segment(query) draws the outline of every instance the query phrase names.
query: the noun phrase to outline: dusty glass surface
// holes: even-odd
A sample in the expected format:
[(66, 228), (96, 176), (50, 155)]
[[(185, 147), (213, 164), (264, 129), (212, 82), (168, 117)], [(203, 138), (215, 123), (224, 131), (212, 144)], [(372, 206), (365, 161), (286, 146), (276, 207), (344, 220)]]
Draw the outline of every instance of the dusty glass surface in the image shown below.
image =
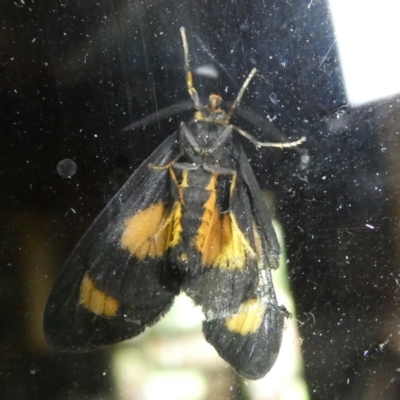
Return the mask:
[[(211, 1), (42, 1), (20, 0), (13, 2), (2, 1), (0, 48), (1, 204), (2, 224), (0, 284), (1, 322), (0, 398), (5, 399), (154, 399), (161, 387), (175, 399), (281, 399), (283, 383), (271, 394), (262, 386), (252, 389), (205, 348), (195, 351), (197, 344), (204, 341), (191, 319), (196, 311), (190, 306), (182, 306), (186, 329), (179, 331), (179, 317), (135, 340), (132, 345), (89, 354), (53, 354), (44, 342), (41, 323), (45, 301), (58, 272), (70, 251), (102, 208), (140, 163), (193, 112), (181, 111), (132, 132), (121, 132), (125, 126), (166, 107), (188, 101), (179, 28), (186, 26), (197, 87), (202, 97), (215, 92), (232, 101), (252, 67), (259, 70), (244, 98), (242, 114), (234, 122), (262, 140), (279, 141), (307, 136), (306, 152), (268, 149), (258, 150), (243, 142), (262, 188), (274, 194), (276, 215), (285, 236), (288, 275), (298, 320), (300, 338), (284, 343), (285, 349), (292, 346), (302, 353), (305, 382), (311, 399), (396, 399), (399, 391), (398, 250), (398, 137), (399, 105), (397, 96), (352, 108), (347, 103), (328, 3), (324, 1), (259, 0)], [(134, 360), (129, 374), (117, 355)], [(280, 382), (280, 370), (273, 380)]]

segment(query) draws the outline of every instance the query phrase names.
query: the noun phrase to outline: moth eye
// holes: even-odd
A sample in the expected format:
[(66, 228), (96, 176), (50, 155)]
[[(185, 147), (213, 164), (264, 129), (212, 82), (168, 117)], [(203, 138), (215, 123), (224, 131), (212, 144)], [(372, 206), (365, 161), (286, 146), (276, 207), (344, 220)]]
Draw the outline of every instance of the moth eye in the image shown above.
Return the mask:
[(183, 263), (187, 263), (188, 261), (188, 257), (187, 253), (181, 252), (183, 253), (180, 253), (178, 257), (180, 262)]

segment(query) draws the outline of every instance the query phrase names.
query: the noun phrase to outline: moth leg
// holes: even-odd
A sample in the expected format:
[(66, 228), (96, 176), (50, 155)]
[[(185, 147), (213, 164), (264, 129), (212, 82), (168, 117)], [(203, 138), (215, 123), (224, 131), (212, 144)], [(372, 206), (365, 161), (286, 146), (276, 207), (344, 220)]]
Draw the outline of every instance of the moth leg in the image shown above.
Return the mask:
[(184, 54), (184, 59), (186, 78), (187, 85), (189, 94), (193, 101), (197, 110), (203, 109), (204, 107), (201, 102), (198, 93), (193, 84), (193, 75), (190, 68), (189, 57), (189, 51), (186, 34), (185, 28), (181, 26), (180, 30), (183, 44)]
[(235, 100), (231, 106), (228, 112), (228, 120), (231, 118), (234, 113), (236, 109), (240, 104), (240, 102), (244, 94), (244, 93), (248, 86), (251, 80), (257, 72), (256, 68), (253, 68), (245, 81), (242, 86)]
[(180, 152), (177, 157), (172, 160), (172, 161), (167, 164), (163, 166), (159, 166), (151, 164), (149, 166), (151, 169), (156, 170), (161, 170), (170, 169), (178, 160), (182, 155), (182, 153)]
[(273, 147), (282, 148), (280, 149), (286, 148), (295, 147), (306, 141), (306, 137), (301, 137), (299, 140), (291, 142), (276, 143), (272, 142), (262, 142), (257, 140), (257, 139), (247, 132), (235, 126), (232, 127), (232, 128), (251, 142), (257, 147), (255, 148), (266, 147)]
[(202, 152), (201, 151), (200, 147), (195, 138), (184, 122), (181, 122), (180, 127), (179, 133), (181, 140), (183, 135), (184, 136), (190, 144), (193, 149), (198, 153)]
[(186, 162), (178, 162), (180, 163), (175, 163), (174, 166), (175, 169), (183, 170), (192, 171), (196, 170), (200, 168), (200, 165), (195, 164)]
[(228, 168), (220, 167), (216, 165), (207, 164), (203, 164), (203, 166), (204, 170), (205, 170), (212, 173), (226, 175), (235, 175), (236, 173), (236, 171), (232, 169)]
[(228, 127), (227, 125), (221, 134), (220, 134), (214, 142), (212, 146), (208, 149), (207, 150), (207, 154), (211, 154), (215, 151), (230, 137), (232, 130), (232, 125), (228, 125)]

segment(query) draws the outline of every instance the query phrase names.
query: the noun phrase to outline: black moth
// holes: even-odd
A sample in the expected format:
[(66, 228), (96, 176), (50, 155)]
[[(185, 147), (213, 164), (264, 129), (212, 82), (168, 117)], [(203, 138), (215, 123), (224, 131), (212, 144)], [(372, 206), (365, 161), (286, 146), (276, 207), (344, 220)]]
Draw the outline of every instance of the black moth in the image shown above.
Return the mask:
[(304, 142), (304, 138), (292, 143), (263, 143), (229, 122), (255, 72), (251, 71), (232, 106), (226, 112), (220, 106), (222, 99), (217, 95), (211, 95), (207, 106), (203, 106), (194, 87), (185, 30), (181, 27), (187, 85), (196, 110), (194, 118), (187, 123), (182, 122), (178, 131), (163, 142), (130, 178), (96, 219), (70, 255), (49, 297), (44, 316), (44, 330), (47, 341), (54, 349), (62, 351), (88, 351), (134, 337), (159, 320), (169, 310), (178, 292), (183, 291), (204, 311), (203, 333), (206, 339), (241, 376), (250, 379), (262, 378), (273, 366), (279, 351), (286, 312), (277, 305), (270, 270), (279, 267), (280, 248), (259, 187), (245, 153), (234, 135), (241, 134), (259, 147), (292, 147)]

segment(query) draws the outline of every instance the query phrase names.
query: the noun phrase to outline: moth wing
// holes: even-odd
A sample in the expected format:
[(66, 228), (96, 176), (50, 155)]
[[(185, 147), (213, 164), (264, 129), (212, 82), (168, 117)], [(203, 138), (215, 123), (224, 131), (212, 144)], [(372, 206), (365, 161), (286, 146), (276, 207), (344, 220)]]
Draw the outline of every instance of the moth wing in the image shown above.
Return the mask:
[[(165, 166), (180, 154), (176, 132), (161, 144), (128, 180), (96, 219), (74, 249), (64, 266), (47, 302), (44, 317), (44, 330), (47, 341), (54, 349), (69, 351), (87, 351), (136, 336), (148, 326), (156, 322), (171, 306), (175, 295), (179, 290), (179, 281), (169, 273), (164, 255), (165, 249), (165, 221), (171, 211), (173, 201), (167, 169), (154, 169), (149, 166)], [(135, 240), (139, 241), (139, 245), (131, 245)], [(158, 229), (162, 234), (157, 236)]]
[(256, 252), (257, 268), (256, 288), (250, 296), (243, 300), (237, 310), (229, 314), (206, 314), (206, 320), (203, 324), (203, 332), (207, 341), (213, 345), (221, 357), (231, 364), (238, 374), (249, 379), (258, 379), (264, 376), (273, 365), (278, 355), (281, 342), (285, 314), (278, 305), (273, 286), (270, 268), (277, 268), (279, 264), (279, 244), (267, 210), (262, 198), (262, 194), (250, 165), (242, 148), (238, 144), (236, 151), (238, 162), (238, 187), (232, 196), (230, 208), (237, 217), (238, 224), (242, 232), (247, 232), (247, 237), (251, 237), (251, 242)]
[(263, 278), (256, 296), (242, 303), (238, 310), (235, 314), (218, 318), (210, 318), (203, 322), (203, 332), (207, 341), (214, 346), (220, 356), (228, 362), (240, 376), (250, 379), (260, 379), (272, 368), (279, 353), (282, 337), (285, 313), (277, 304), (270, 272), (263, 271)]
[(255, 176), (252, 168), (244, 151), (240, 145), (237, 145), (236, 151), (238, 154), (239, 163), (241, 175), (250, 193), (253, 213), (257, 227), (261, 237), (265, 259), (267, 263), (264, 268), (271, 269), (276, 269), (279, 267), (280, 251), (280, 246), (262, 193)]

